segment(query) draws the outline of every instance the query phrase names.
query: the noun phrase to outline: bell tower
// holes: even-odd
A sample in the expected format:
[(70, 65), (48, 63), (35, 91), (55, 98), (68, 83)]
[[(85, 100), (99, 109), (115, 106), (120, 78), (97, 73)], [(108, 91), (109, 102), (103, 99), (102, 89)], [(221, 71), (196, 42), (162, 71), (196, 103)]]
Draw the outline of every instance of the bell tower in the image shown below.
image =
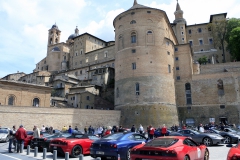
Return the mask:
[(179, 44), (183, 44), (187, 43), (186, 36), (187, 38), (186, 33), (186, 26), (187, 22), (186, 21), (183, 17), (183, 13), (184, 13), (181, 9), (180, 4), (179, 6), (178, 0), (177, 1), (176, 11), (174, 12), (175, 16), (175, 20), (172, 22), (176, 25), (175, 32), (176, 36), (178, 40)]
[(48, 38), (48, 46), (51, 45), (52, 45), (56, 44), (60, 42), (61, 31), (59, 30), (57, 24), (56, 26), (56, 22), (52, 27), (53, 28), (49, 29)]

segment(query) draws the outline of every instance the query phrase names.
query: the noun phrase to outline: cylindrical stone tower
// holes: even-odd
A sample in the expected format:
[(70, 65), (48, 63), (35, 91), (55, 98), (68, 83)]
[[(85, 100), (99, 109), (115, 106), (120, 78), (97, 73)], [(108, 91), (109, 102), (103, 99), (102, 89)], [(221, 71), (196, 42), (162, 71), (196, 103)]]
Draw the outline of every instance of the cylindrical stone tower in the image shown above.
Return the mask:
[(178, 124), (178, 116), (176, 104), (175, 87), (175, 81), (174, 77), (175, 72), (174, 61), (174, 45), (177, 44), (177, 40), (172, 29), (166, 13), (162, 10), (150, 8), (139, 4), (135, 0), (133, 7), (117, 16), (114, 20), (116, 49), (115, 66), (115, 109), (120, 110), (122, 114), (120, 123), (125, 127), (129, 127), (133, 125), (137, 126), (141, 124), (144, 126), (152, 125), (155, 127), (165, 124), (169, 127), (174, 124)]

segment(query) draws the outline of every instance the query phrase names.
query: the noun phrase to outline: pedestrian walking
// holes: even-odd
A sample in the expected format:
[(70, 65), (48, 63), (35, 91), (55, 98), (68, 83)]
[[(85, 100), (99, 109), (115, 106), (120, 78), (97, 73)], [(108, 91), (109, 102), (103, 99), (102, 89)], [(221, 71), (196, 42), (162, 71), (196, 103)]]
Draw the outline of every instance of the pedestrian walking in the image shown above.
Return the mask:
[(139, 129), (139, 133), (142, 134), (143, 134), (143, 127), (140, 123)]
[(163, 126), (161, 129), (161, 134), (162, 136), (166, 136), (167, 134), (167, 128), (164, 123)]
[(135, 130), (135, 125), (132, 125), (131, 132), (135, 132), (136, 128)]

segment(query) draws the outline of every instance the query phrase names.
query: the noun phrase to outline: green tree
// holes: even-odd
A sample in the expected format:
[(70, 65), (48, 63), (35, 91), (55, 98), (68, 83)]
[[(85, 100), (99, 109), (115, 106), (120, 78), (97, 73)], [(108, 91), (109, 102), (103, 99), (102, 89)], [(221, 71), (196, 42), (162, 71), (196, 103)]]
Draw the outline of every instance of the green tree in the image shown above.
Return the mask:
[(213, 42), (214, 46), (217, 49), (218, 48), (222, 50), (223, 56), (223, 63), (227, 62), (226, 61), (225, 56), (225, 47), (227, 44), (226, 40), (227, 26), (228, 21), (227, 19), (223, 19), (221, 20), (216, 20), (211, 23), (210, 23), (208, 27), (210, 27), (212, 31)]
[(230, 52), (232, 56), (232, 58), (238, 61), (240, 60), (240, 27), (237, 27), (233, 29), (230, 34), (229, 40), (229, 44)]
[[(236, 53), (235, 48), (236, 46), (234, 41), (230, 41), (230, 37), (232, 30), (238, 27), (240, 27), (240, 19), (234, 18), (230, 18), (232, 19), (229, 19), (227, 26), (226, 41), (228, 43), (227, 48), (230, 53), (232, 57), (232, 59), (236, 60), (240, 60), (239, 59)], [(233, 36), (232, 39), (234, 39)]]
[(205, 64), (209, 61), (208, 60), (206, 56), (204, 56), (200, 58), (199, 57), (198, 61), (201, 66), (201, 64)]

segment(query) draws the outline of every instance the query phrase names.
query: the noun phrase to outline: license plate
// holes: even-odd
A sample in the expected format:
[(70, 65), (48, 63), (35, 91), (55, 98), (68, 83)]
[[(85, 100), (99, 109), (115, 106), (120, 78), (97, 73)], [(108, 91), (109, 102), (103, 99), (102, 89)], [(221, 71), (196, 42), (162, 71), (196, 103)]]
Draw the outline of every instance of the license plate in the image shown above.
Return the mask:
[(104, 152), (98, 151), (96, 151), (96, 154), (104, 155)]

